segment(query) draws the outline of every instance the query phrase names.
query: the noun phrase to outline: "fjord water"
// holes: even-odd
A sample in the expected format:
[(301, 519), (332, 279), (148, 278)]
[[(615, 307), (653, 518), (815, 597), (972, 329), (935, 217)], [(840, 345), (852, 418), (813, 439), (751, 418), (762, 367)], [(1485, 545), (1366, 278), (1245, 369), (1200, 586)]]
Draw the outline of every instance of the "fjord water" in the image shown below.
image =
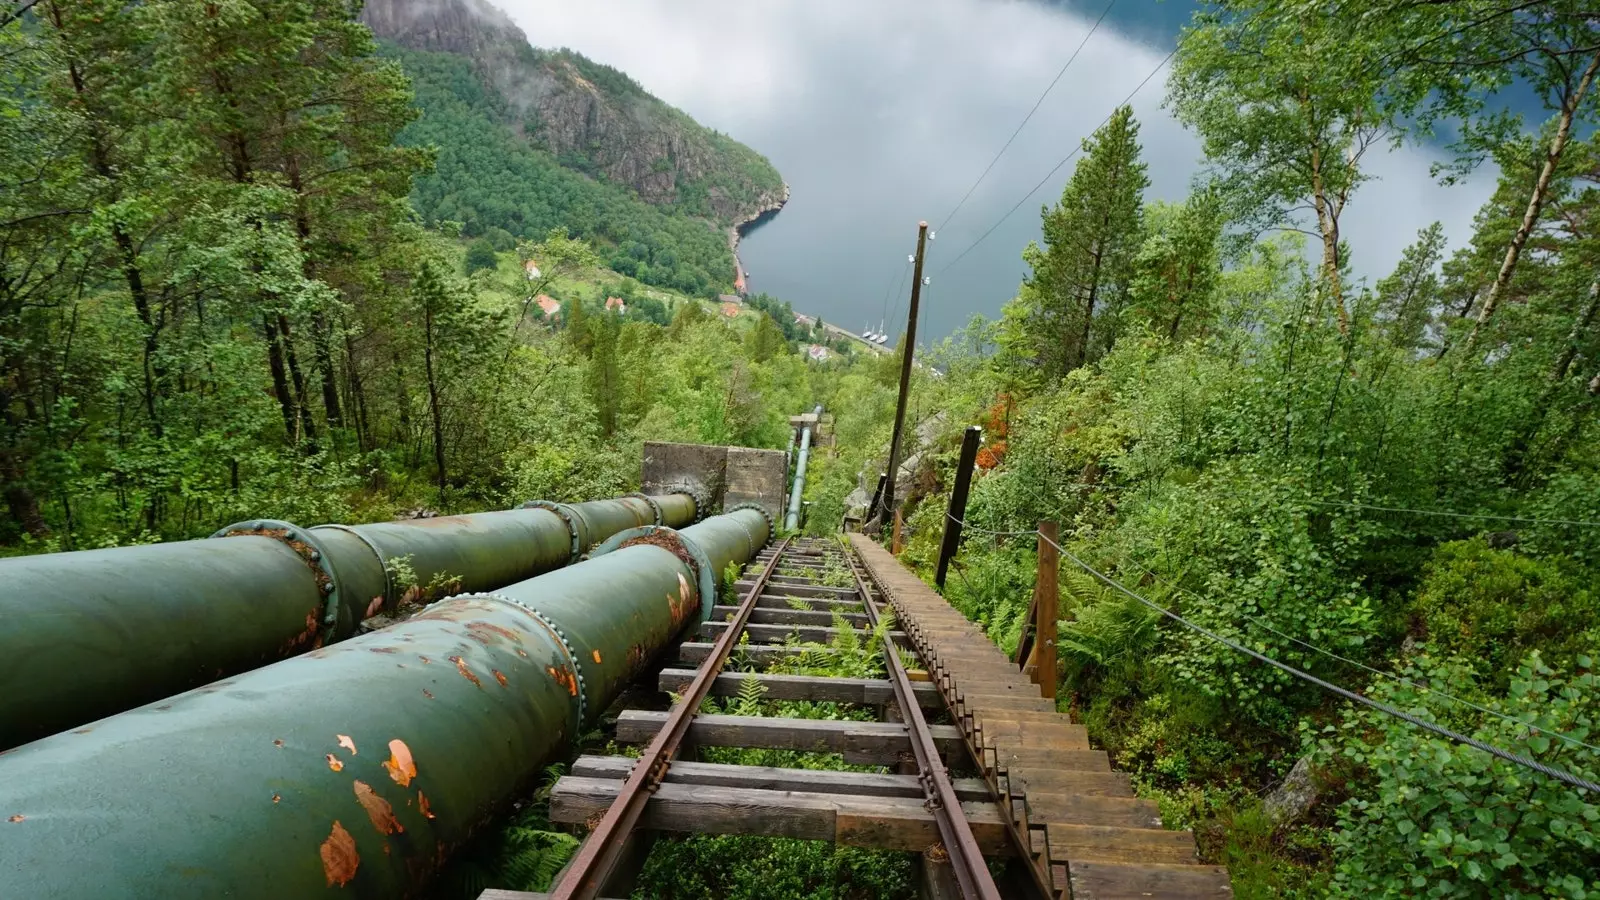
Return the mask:
[[(754, 291), (765, 291), (854, 331), (886, 319), (891, 337), (900, 334), (909, 282), (904, 274), (919, 218), (934, 225), (919, 341), (946, 336), (975, 313), (995, 315), (1026, 272), (1019, 251), (1039, 234), (1039, 208), (1057, 199), (1073, 163), (1045, 176), (1160, 64), (1194, 6), (1186, 0), (1120, 0), (1016, 141), (953, 219), (945, 219), (1105, 10), (1104, 0), (1052, 4), (1019, 0), (626, 0), (576, 4), (550, 0), (497, 0), (540, 46), (567, 46), (628, 73), (652, 93), (769, 156), (793, 190), (784, 211), (749, 233), (740, 250)], [(1356, 276), (1373, 281), (1388, 273), (1418, 229), (1440, 219), (1448, 237), (1465, 239), (1473, 213), (1492, 189), (1492, 172), (1481, 172), (1463, 186), (1439, 188), (1428, 174), (1433, 151), (1410, 148), (1370, 157), (1370, 169), (1380, 180), (1361, 186), (1343, 223)], [(1181, 200), (1199, 170), (1200, 144), (1163, 109), (1164, 69), (1133, 100), (1151, 183), (1146, 199)], [(944, 269), (1043, 179), (1044, 185), (955, 266)]]

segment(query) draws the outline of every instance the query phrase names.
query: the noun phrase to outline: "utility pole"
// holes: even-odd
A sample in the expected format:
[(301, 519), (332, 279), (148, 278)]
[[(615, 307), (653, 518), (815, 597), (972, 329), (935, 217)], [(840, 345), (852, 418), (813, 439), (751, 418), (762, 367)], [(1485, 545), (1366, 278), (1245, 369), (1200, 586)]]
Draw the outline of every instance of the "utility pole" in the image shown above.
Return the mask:
[(916, 330), (921, 286), (923, 282), (924, 255), (928, 226), (926, 221), (921, 221), (919, 226), (907, 325), (904, 338), (904, 346), (895, 419), (887, 468), (887, 477), (882, 494), (882, 514), (886, 522), (893, 514), (902, 438), (916, 338)]
[(973, 425), (965, 430), (952, 492), (947, 507), (947, 513), (935, 578), (935, 583), (940, 589), (944, 588), (949, 564), (958, 551), (966, 509), (971, 481), (982, 430), (980, 426)]

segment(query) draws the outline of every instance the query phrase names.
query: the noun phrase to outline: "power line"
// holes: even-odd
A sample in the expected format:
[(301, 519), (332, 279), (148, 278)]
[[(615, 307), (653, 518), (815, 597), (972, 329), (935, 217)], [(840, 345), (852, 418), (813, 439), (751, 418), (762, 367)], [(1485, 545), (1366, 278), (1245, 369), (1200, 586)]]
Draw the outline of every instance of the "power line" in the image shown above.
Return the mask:
[(960, 210), (987, 176), (1041, 106), (1043, 102), (1063, 76), (1096, 32), (1118, 0), (1110, 0), (1105, 9), (1078, 46), (1039, 97), (1033, 106), (977, 179), (969, 188), (952, 211), (940, 221), (938, 228), (945, 228)]
[[(1053, 168), (1028, 192), (974, 242), (968, 246), (950, 262), (939, 271), (939, 276), (956, 265), (963, 258), (985, 240), (1002, 224), (1047, 183), (1055, 174), (1078, 154), (1082, 148), (1082, 139), (1077, 146)], [(1117, 107), (1118, 108), (1129, 103), (1145, 86), (1173, 57), (1177, 51), (1173, 49)], [(1107, 115), (1095, 129), (1102, 127), (1115, 115), (1115, 108), (1112, 113)]]
[(1475, 748), (1501, 759), (1541, 773), (1571, 786), (1600, 795), (1600, 785), (1562, 770), (1553, 768), (1528, 757), (1498, 747), (1419, 718), (1389, 705), (1331, 683), (1223, 637), (1151, 601), (1100, 572), (1047, 536), (1039, 535), (1065, 557), (1104, 584), (1172, 620), (1218, 643), (1344, 698), (1371, 708), (1461, 744)]
[(1591, 521), (1556, 519), (1542, 519), (1523, 517), (1486, 514), (1476, 514), (1437, 510), (1427, 510), (1339, 501), (1307, 500), (1310, 504), (1399, 513), (1407, 513), (1452, 518), (1503, 521), (1540, 525), (1565, 525), (1585, 527), (1600, 527), (1600, 521)]
[[(1436, 695), (1444, 699), (1573, 745), (1600, 752), (1600, 746), (1591, 745), (1562, 733), (1542, 728), (1517, 718), (1452, 695), (1428, 685), (1421, 685), (1403, 677), (1368, 666), (1360, 662), (1316, 646), (1278, 630), (1257, 617), (1239, 613), (1240, 617), (1269, 632), (1304, 648), (1363, 670), (1371, 674), (1394, 681), (1407, 687)], [(1149, 575), (1158, 582), (1203, 602), (1207, 599), (1195, 592), (1163, 578), (1148, 567), (1129, 557), (1125, 557), (1126, 561)]]

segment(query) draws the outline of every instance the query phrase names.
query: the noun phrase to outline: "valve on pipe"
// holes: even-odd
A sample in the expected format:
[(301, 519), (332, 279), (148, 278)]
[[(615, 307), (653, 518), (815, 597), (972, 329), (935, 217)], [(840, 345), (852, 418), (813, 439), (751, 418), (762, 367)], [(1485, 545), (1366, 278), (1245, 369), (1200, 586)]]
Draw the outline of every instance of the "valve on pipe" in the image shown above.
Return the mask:
[[(575, 504), (534, 503), (522, 509), (351, 526), (325, 525), (306, 529), (274, 519), (242, 522), (219, 531), (213, 539), (0, 559), (0, 750), (350, 637), (361, 621), (409, 600), (426, 600), (422, 588), (443, 580), (449, 593), (491, 590), (566, 565), (615, 532), (645, 525), (685, 526), (695, 518), (694, 500), (687, 495), (637, 496)], [(398, 583), (397, 560), (413, 571), (415, 584)]]
[(0, 757), (0, 897), (392, 897), (412, 894), (494, 813), (531, 786), (548, 760), (567, 751), (575, 738), (676, 635), (698, 624), (717, 598), (700, 590), (706, 574), (695, 561), (746, 562), (771, 536), (765, 512), (744, 508), (683, 529), (645, 527), (584, 561), (492, 592), (463, 595), (439, 602), (407, 621), (19, 747)]

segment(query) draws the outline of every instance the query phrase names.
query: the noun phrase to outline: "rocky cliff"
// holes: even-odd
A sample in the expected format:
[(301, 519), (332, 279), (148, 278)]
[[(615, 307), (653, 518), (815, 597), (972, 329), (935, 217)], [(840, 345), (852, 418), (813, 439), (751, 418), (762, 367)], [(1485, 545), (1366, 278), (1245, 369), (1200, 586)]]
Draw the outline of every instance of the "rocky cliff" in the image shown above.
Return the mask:
[(367, 0), (361, 17), (379, 38), (413, 50), (453, 53), (469, 58), (483, 83), (501, 96), (509, 127), (529, 143), (553, 154), (562, 164), (631, 188), (646, 201), (735, 224), (781, 205), (787, 194), (780, 176), (764, 157), (730, 138), (704, 128), (683, 113), (652, 96), (624, 73), (567, 50), (536, 50), (508, 15), (483, 0)]

